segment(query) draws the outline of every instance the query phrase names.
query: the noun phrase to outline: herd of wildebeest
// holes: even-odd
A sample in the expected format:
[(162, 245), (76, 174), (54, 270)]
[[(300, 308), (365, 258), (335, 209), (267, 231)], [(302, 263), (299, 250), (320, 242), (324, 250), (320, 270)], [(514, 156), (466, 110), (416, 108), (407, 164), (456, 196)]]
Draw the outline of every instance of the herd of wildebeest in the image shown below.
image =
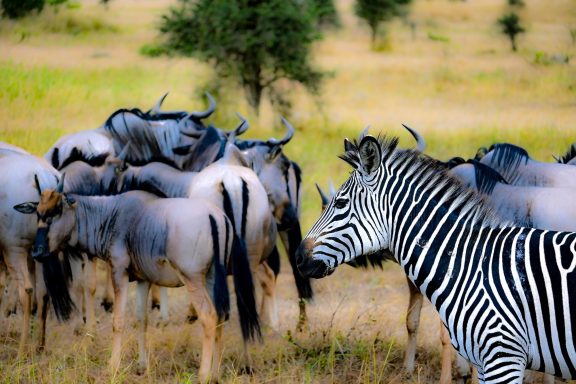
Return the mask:
[[(188, 320), (199, 320), (204, 331), (198, 379), (202, 382), (218, 380), (222, 349), (222, 327), (230, 312), (228, 276), (232, 276), (238, 314), (245, 348), (242, 358), (248, 368), (251, 362), (246, 343), (262, 338), (260, 318), (274, 329), (278, 322), (274, 285), (281, 266), (277, 244), (282, 243), (291, 265), (299, 299), (299, 330), (307, 327), (306, 303), (314, 296), (309, 279), (298, 272), (296, 254), (302, 238), (299, 220), (302, 195), (301, 169), (282, 152), (296, 131), (285, 119), (281, 119), (287, 131), (283, 139), (243, 140), (238, 137), (249, 128), (242, 116), (238, 127), (228, 132), (203, 122), (215, 111), (216, 102), (207, 94), (210, 105), (205, 112), (161, 111), (164, 95), (150, 110), (122, 109), (113, 113), (101, 127), (62, 136), (41, 159), (11, 144), (0, 142), (0, 291), (17, 296), (22, 317), (19, 358), (28, 352), (31, 315), (35, 309), (38, 322), (37, 350), (45, 349), (46, 321), (50, 302), (60, 321), (78, 315), (84, 318), (87, 334), (95, 332), (96, 261), (106, 263), (109, 297), (105, 304), (113, 310), (113, 343), (109, 366), (114, 373), (121, 365), (121, 338), (125, 323), (129, 281), (137, 282), (136, 313), (138, 320), (138, 370), (147, 369), (146, 332), (149, 292), (153, 292), (153, 305), (159, 305), (164, 320), (168, 317), (166, 287), (186, 286), (190, 303)], [(474, 159), (455, 158), (438, 163), (468, 187), (477, 190), (501, 218), (522, 226), (576, 232), (576, 213), (566, 201), (574, 201), (576, 178), (576, 147), (553, 163), (533, 161), (524, 149), (510, 144), (496, 144), (479, 150)], [(422, 293), (408, 280), (410, 297), (406, 321), (408, 337), (403, 368), (412, 373), (415, 365), (416, 338), (423, 298)], [(444, 325), (439, 326), (443, 346), (441, 383), (452, 382), (453, 350)], [(350, 265), (357, 267), (377, 266), (392, 256), (382, 253), (355, 259)], [(425, 142), (418, 132), (406, 127), (418, 142), (414, 150), (424, 156)], [(460, 379), (471, 374), (469, 365), (461, 360), (454, 371)], [(83, 292), (73, 303), (69, 291), (71, 282)], [(331, 199), (319, 188), (323, 208)], [(261, 302), (257, 303), (255, 290), (261, 289)]]

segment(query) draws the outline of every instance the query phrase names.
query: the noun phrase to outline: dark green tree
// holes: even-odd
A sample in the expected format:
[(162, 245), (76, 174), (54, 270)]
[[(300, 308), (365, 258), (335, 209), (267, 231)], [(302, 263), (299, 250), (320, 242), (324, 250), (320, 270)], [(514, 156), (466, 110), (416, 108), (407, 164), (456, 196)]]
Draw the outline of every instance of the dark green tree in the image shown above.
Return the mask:
[(515, 51), (517, 50), (516, 42), (516, 38), (518, 34), (526, 32), (525, 31), (524, 27), (521, 25), (519, 16), (513, 12), (506, 14), (497, 21), (501, 28), (501, 32), (506, 35), (510, 39), (512, 50)]
[(160, 30), (165, 39), (163, 45), (167, 53), (198, 57), (201, 60), (212, 64), (218, 77), (237, 81), (243, 87), (249, 103), (257, 113), (264, 93), (275, 100), (279, 97), (275, 86), (279, 80), (287, 80), (301, 84), (314, 94), (318, 92), (324, 73), (314, 68), (310, 62), (310, 52), (313, 42), (320, 38), (316, 25), (316, 14), (307, 6), (302, 7), (300, 1), (288, 0), (179, 0), (179, 5), (171, 8), (167, 14), (163, 15)]
[(315, 9), (316, 16), (318, 24), (321, 28), (341, 28), (341, 22), (336, 8), (334, 4), (333, 0), (311, 0), (310, 3)]
[(0, 0), (0, 4), (2, 11), (2, 16), (13, 19), (21, 18), (34, 11), (41, 12), (44, 6), (44, 0)]
[(373, 45), (374, 45), (381, 24), (389, 21), (396, 17), (404, 16), (407, 12), (407, 7), (411, 0), (356, 0), (354, 8), (355, 14), (360, 18), (366, 21), (371, 31), (371, 40)]

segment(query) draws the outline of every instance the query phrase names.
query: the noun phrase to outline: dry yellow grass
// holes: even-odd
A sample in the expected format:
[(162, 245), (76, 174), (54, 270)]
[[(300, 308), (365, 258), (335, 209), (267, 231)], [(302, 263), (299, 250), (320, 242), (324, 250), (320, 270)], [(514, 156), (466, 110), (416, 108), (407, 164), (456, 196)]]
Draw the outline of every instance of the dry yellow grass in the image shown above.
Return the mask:
[[(308, 229), (318, 215), (319, 205), (313, 182), (326, 185), (329, 175), (338, 183), (348, 175), (347, 165), (336, 159), (344, 137), (358, 134), (369, 123), (373, 131), (399, 135), (403, 146), (414, 145), (399, 123), (404, 122), (418, 129), (428, 141), (428, 153), (443, 160), (456, 155), (471, 156), (478, 146), (504, 140), (524, 146), (538, 159), (551, 160), (550, 155), (563, 152), (576, 137), (574, 129), (576, 82), (574, 64), (535, 65), (535, 53), (575, 55), (576, 49), (568, 30), (576, 28), (576, 10), (573, 0), (526, 0), (527, 7), (520, 11), (529, 31), (519, 39), (519, 53), (511, 54), (507, 40), (497, 30), (495, 22), (505, 7), (505, 0), (460, 1), (438, 0), (415, 0), (409, 19), (417, 24), (414, 38), (408, 25), (395, 21), (390, 27), (386, 51), (370, 51), (368, 30), (351, 14), (353, 0), (337, 1), (344, 24), (343, 30), (329, 33), (315, 48), (315, 60), (322, 68), (335, 72), (323, 88), (321, 108), (299, 87), (286, 87), (296, 100), (292, 121), (299, 131), (286, 151), (303, 166), (305, 179), (303, 229)], [(210, 67), (190, 59), (148, 58), (140, 56), (137, 49), (155, 39), (157, 18), (173, 1), (141, 0), (113, 0), (108, 10), (89, 0), (78, 10), (65, 10), (16, 23), (3, 21), (0, 25), (0, 140), (16, 144), (41, 155), (64, 133), (97, 127), (117, 108), (137, 106), (146, 109), (165, 91), (171, 91), (165, 108), (202, 109), (195, 87), (209, 81)], [(239, 374), (240, 339), (235, 316), (227, 326), (222, 382), (266, 382), (427, 383), (439, 379), (438, 317), (428, 303), (423, 310), (416, 375), (403, 377), (400, 367), (405, 339), (404, 318), (408, 292), (398, 266), (388, 264), (383, 271), (358, 271), (344, 266), (328, 279), (316, 282), (317, 301), (310, 308), (310, 332), (306, 335), (290, 333), (297, 321), (296, 293), (285, 261), (278, 288), (280, 324), (278, 333), (267, 331), (265, 345), (252, 347), (256, 371), (252, 378)], [(149, 327), (150, 371), (142, 377), (135, 374), (136, 339), (132, 330), (127, 331), (122, 373), (113, 379), (105, 371), (110, 352), (111, 317), (99, 309), (98, 336), (92, 341), (71, 331), (76, 325), (63, 325), (50, 318), (47, 352), (21, 362), (15, 361), (19, 316), (0, 320), (0, 382), (193, 382), (198, 363), (200, 326), (184, 324), (186, 297), (182, 290), (171, 291), (172, 320), (167, 327)], [(253, 126), (248, 136), (265, 137), (282, 134), (268, 105), (264, 105), (260, 118), (253, 116), (239, 94), (231, 93), (221, 102), (214, 120), (217, 124), (234, 124), (233, 110), (249, 116)], [(430, 39), (438, 35), (448, 42)]]

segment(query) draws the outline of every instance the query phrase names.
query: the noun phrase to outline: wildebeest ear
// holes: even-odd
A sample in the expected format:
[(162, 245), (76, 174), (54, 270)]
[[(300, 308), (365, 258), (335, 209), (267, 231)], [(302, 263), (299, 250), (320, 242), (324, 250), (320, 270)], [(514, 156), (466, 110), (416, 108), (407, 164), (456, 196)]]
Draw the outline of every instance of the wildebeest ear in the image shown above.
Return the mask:
[(269, 161), (273, 161), (281, 154), (282, 150), (282, 145), (273, 145), (268, 151), (266, 155), (266, 159)]
[(64, 200), (68, 206), (73, 207), (75, 206), (76, 202), (76, 201), (73, 197), (68, 194), (64, 194)]
[(381, 163), (382, 155), (380, 144), (377, 139), (372, 136), (365, 136), (362, 140), (359, 146), (358, 154), (360, 159), (361, 167), (365, 174), (370, 174), (379, 168)]
[(346, 137), (344, 140), (344, 150), (345, 152), (352, 151), (354, 150), (354, 146)]
[(22, 203), (14, 206), (13, 208), (17, 211), (24, 214), (30, 214), (35, 213), (39, 202), (25, 202), (27, 203)]

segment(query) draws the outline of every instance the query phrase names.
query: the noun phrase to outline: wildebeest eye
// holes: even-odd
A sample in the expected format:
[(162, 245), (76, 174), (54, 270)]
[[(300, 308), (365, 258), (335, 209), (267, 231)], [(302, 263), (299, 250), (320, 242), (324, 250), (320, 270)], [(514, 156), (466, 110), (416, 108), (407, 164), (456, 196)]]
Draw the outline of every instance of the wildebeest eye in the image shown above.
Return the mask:
[(334, 208), (341, 209), (346, 207), (348, 203), (348, 199), (339, 198), (338, 200), (337, 198), (334, 205), (336, 207)]

